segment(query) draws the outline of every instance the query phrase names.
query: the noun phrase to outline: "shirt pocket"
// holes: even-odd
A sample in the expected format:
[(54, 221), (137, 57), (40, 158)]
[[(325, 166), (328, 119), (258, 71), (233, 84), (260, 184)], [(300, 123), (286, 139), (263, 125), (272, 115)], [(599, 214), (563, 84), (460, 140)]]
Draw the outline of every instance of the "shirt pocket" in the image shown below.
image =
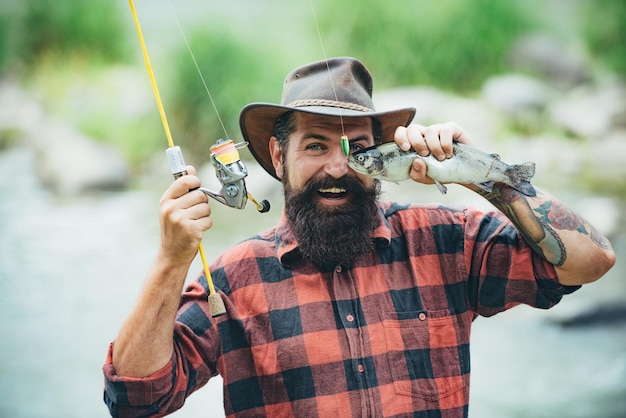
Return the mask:
[(436, 401), (463, 389), (465, 385), (465, 376), (469, 374), (468, 352), (469, 346), (464, 330), (459, 326), (457, 318), (448, 310), (397, 312), (381, 314), (387, 350), (386, 354), (395, 391), (397, 394), (416, 397), (429, 401)]

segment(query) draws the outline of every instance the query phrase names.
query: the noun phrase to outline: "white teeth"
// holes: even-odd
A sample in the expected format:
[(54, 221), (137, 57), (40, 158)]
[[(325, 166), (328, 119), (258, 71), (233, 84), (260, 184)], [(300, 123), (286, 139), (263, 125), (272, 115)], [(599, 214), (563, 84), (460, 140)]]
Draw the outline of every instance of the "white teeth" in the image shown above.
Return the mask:
[(332, 187), (333, 188), (323, 189), (319, 189), (318, 192), (323, 193), (345, 193), (346, 191), (346, 190), (342, 188)]

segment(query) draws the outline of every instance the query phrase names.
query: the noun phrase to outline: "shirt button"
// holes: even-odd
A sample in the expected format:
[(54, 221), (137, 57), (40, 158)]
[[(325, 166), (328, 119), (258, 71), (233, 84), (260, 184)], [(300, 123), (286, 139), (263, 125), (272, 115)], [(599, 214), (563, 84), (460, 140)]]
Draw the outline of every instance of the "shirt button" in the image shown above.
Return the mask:
[(348, 314), (346, 317), (347, 321), (351, 323), (354, 321), (354, 316), (352, 314)]
[(365, 370), (363, 365), (361, 364), (359, 364), (357, 368), (359, 373), (363, 373), (364, 371)]
[(342, 267), (340, 266), (336, 266), (335, 271), (336, 273), (340, 273), (342, 271)]
[(419, 312), (418, 318), (423, 321), (426, 319), (427, 315), (423, 312), (421, 312), (420, 314)]

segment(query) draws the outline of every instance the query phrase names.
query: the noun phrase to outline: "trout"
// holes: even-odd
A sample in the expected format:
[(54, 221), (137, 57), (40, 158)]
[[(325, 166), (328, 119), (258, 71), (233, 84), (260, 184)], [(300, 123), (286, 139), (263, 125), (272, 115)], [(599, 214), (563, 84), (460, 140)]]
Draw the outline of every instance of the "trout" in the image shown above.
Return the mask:
[(495, 182), (503, 183), (529, 196), (535, 196), (536, 192), (530, 181), (535, 173), (535, 164), (531, 162), (515, 165), (509, 165), (502, 161), (498, 155), (485, 153), (471, 146), (456, 142), (453, 143), (453, 156), (442, 161), (437, 160), (431, 153), (425, 157), (421, 156), (415, 150), (403, 151), (394, 141), (362, 149), (355, 152), (349, 156), (348, 165), (357, 172), (381, 180), (396, 182), (408, 179), (412, 162), (417, 158), (424, 160), (427, 167), (427, 175), (434, 180), (437, 187), (444, 195), (448, 190), (442, 183), (474, 184), (489, 192)]

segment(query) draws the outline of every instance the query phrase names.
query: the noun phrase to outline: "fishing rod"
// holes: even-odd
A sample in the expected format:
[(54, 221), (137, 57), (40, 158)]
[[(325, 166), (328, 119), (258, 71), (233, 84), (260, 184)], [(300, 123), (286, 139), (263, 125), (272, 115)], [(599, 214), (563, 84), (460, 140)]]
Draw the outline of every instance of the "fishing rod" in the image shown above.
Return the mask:
[[(216, 176), (222, 185), (222, 189), (218, 193), (204, 188), (198, 188), (208, 196), (227, 206), (239, 209), (244, 209), (248, 199), (254, 203), (258, 211), (262, 213), (269, 211), (270, 205), (267, 199), (259, 202), (247, 191), (245, 182), (248, 172), (238, 153), (238, 147), (231, 139), (219, 140), (211, 148), (210, 158), (216, 172)], [(133, 0), (128, 0), (137, 32), (144, 59), (145, 64), (168, 143), (166, 154), (173, 177), (177, 179), (188, 174), (180, 146), (174, 146), (173, 140), (150, 60), (145, 42)], [(220, 295), (216, 292), (206, 258), (202, 242), (199, 242), (198, 249), (207, 281), (208, 293), (208, 300), (210, 312), (213, 317), (219, 316), (226, 313), (225, 305)], [(200, 74), (203, 82), (216, 111), (217, 109), (204, 80)], [(196, 67), (199, 71), (197, 64), (192, 55)], [(243, 143), (244, 147), (248, 143)]]

